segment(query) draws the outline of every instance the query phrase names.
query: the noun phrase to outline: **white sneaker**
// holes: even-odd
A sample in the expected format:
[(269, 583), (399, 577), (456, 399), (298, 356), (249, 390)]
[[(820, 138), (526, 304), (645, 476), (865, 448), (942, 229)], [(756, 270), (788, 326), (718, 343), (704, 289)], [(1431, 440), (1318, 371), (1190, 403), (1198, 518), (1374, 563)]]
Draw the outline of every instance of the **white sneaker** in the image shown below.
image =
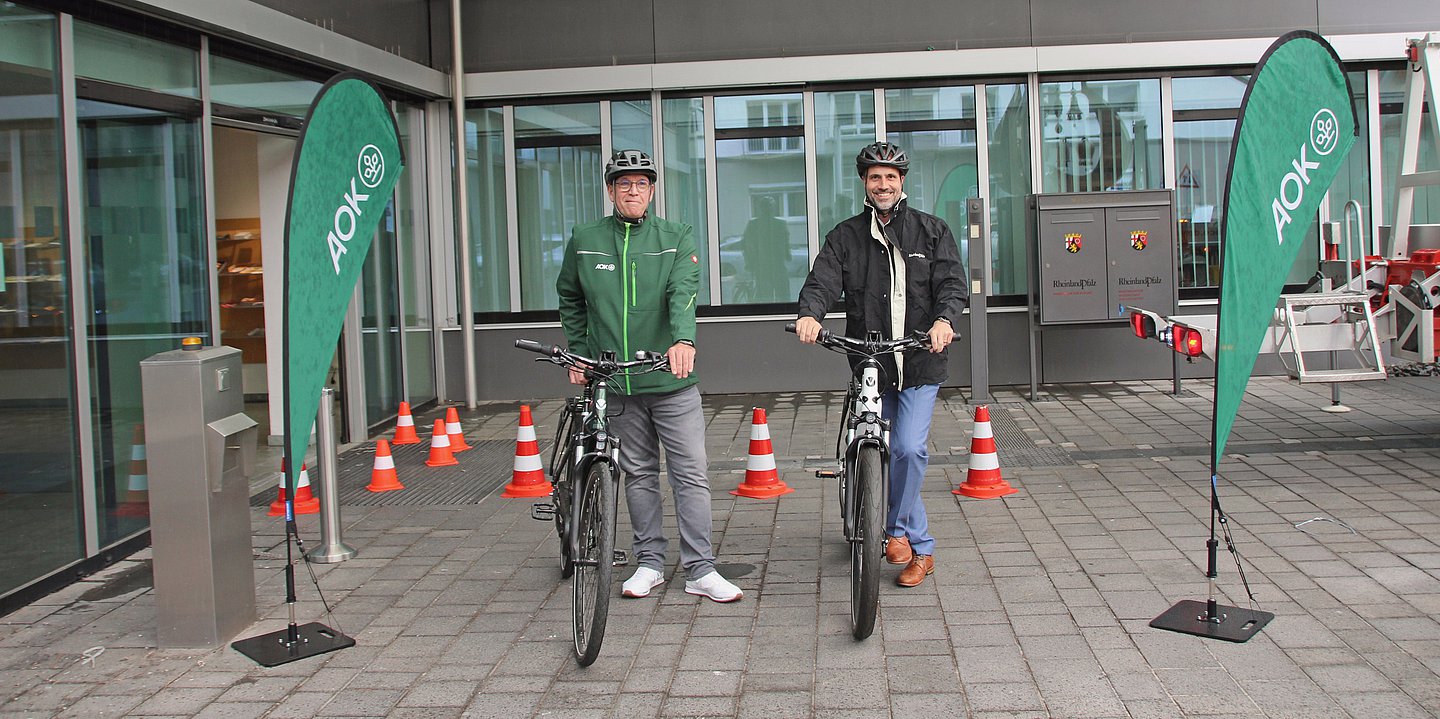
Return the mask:
[(622, 596), (629, 598), (643, 598), (649, 596), (652, 589), (665, 581), (664, 576), (661, 572), (648, 567), (640, 566), (631, 577), (623, 583)]
[(727, 580), (716, 571), (712, 571), (696, 580), (686, 580), (685, 593), (706, 597), (718, 603), (726, 603), (740, 600), (743, 596), (742, 590)]

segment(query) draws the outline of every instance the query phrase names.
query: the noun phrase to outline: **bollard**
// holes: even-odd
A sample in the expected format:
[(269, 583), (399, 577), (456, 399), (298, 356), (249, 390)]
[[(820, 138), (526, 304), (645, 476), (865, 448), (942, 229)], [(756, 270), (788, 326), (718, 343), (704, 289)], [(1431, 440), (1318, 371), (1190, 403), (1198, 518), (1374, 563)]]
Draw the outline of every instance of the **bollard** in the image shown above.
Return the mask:
[(308, 560), (318, 563), (338, 563), (354, 557), (357, 551), (344, 543), (341, 536), (340, 515), (338, 492), (338, 462), (333, 417), (335, 389), (326, 387), (322, 392), (316, 428), (317, 432), (317, 460), (319, 467), (319, 482), (321, 505), (321, 544), (306, 554)]

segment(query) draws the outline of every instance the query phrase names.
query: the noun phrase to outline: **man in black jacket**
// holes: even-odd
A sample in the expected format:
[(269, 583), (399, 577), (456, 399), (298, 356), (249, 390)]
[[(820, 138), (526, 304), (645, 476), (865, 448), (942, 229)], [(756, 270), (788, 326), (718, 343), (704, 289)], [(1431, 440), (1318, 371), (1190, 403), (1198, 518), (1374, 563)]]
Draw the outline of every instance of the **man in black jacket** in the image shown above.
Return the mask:
[(873, 330), (892, 340), (920, 330), (929, 334), (930, 353), (907, 353), (898, 367), (893, 356), (880, 357), (887, 383), (882, 396), (884, 416), (891, 421), (891, 459), (886, 554), (889, 563), (906, 565), (896, 580), (901, 587), (918, 586), (934, 571), (933, 544), (920, 491), (928, 461), (928, 433), (939, 386), (947, 378), (947, 350), (967, 303), (962, 262), (953, 235), (943, 219), (908, 207), (902, 188), (909, 161), (905, 152), (896, 145), (879, 141), (863, 149), (856, 158), (857, 170), (866, 187), (865, 211), (838, 224), (829, 234), (799, 294), (796, 333), (802, 343), (815, 343), (823, 319), (838, 296), (844, 299), (847, 337), (863, 338)]

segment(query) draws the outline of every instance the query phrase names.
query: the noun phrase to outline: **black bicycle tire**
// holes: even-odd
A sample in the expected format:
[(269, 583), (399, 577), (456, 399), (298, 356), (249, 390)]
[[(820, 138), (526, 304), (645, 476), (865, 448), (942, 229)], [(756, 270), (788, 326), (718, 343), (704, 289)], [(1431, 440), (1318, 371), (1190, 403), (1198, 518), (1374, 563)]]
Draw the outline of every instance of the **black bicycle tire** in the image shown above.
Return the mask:
[(572, 613), (575, 656), (580, 666), (589, 666), (598, 656), (603, 640), (607, 619), (613, 569), (614, 528), (616, 517), (616, 490), (612, 467), (606, 462), (596, 462), (587, 471), (584, 494), (576, 528), (580, 538), (580, 556), (576, 557), (574, 580), (572, 584)]
[(856, 640), (868, 638), (873, 632), (878, 611), (880, 563), (883, 552), (884, 518), (881, 455), (878, 447), (867, 446), (859, 448), (855, 465), (855, 484), (857, 517), (855, 525), (858, 536), (851, 543), (851, 611), (852, 633)]
[(571, 522), (572, 504), (571, 494), (574, 490), (573, 478), (570, 463), (564, 463), (561, 470), (562, 475), (558, 476), (553, 489), (553, 505), (556, 529), (560, 542), (560, 566), (562, 579), (570, 579), (574, 573), (574, 558), (572, 554), (569, 532)]

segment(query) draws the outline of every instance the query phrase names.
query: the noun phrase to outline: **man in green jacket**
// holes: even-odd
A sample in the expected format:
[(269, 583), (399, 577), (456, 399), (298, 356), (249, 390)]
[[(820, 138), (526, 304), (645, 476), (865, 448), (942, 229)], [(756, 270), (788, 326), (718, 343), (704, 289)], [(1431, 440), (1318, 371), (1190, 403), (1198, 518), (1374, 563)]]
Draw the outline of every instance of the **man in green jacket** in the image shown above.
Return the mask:
[[(699, 284), (699, 265), (691, 226), (647, 215), (658, 177), (653, 159), (639, 150), (619, 150), (604, 169), (607, 192), (615, 208), (615, 215), (575, 227), (567, 244), (557, 286), (562, 325), (571, 351), (594, 358), (607, 349), (627, 359), (639, 350), (665, 353), (670, 360), (671, 374), (649, 373), (618, 381), (610, 428), (621, 441), (620, 466), (626, 477), (626, 496), (634, 532), (632, 549), (639, 568), (621, 589), (624, 597), (643, 598), (664, 581), (667, 540), (663, 531), (663, 497), (659, 483), (660, 450), (663, 445), (680, 535), (680, 561), (686, 577), (685, 592), (723, 602), (740, 600), (743, 592), (717, 572), (711, 540), (712, 520), (704, 435), (705, 424), (695, 369), (696, 296)], [(571, 383), (584, 384), (583, 374), (571, 371)]]

